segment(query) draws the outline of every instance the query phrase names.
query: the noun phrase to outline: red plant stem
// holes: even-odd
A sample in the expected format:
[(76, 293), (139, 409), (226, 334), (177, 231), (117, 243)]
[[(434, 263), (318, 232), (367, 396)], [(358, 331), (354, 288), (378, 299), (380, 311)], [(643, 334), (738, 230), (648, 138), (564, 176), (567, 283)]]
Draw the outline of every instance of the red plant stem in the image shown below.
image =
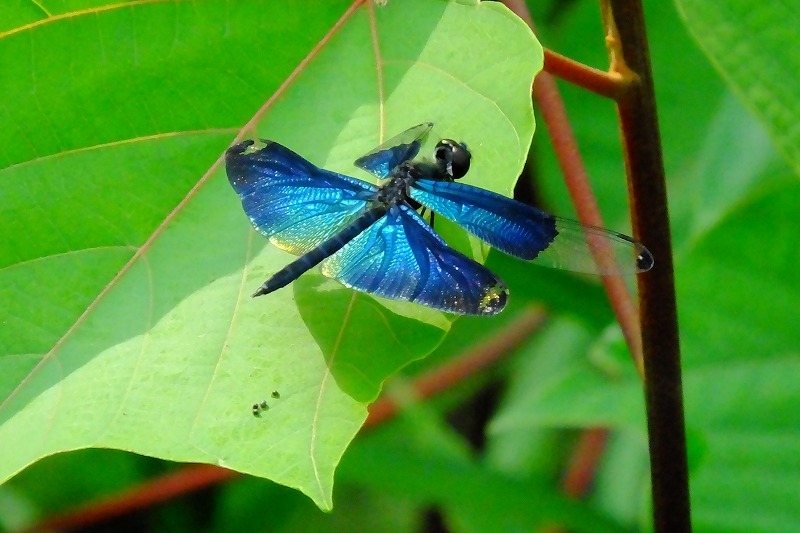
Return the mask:
[[(565, 471), (561, 481), (563, 491), (569, 496), (575, 499), (581, 498), (589, 492), (595, 478), (598, 466), (605, 451), (609, 433), (606, 428), (594, 428), (583, 431), (576, 446), (571, 455), (570, 462)], [(543, 528), (540, 533), (561, 533), (565, 531), (563, 527), (556, 525), (551, 525)]]
[[(541, 105), (542, 115), (550, 133), (555, 151), (580, 220), (584, 223), (602, 227), (603, 225), (597, 204), (588, 182), (588, 177), (583, 164), (567, 117), (565, 108), (554, 79), (547, 72), (542, 72), (536, 78), (533, 89), (535, 97)], [(637, 309), (623, 279), (618, 276), (604, 276), (602, 281), (630, 351), (632, 359), (638, 371), (643, 373), (641, 338)], [(571, 463), (568, 467), (562, 483), (565, 492), (574, 496), (582, 496), (590, 485), (589, 479), (593, 479), (594, 473), (605, 448), (605, 437), (589, 453), (587, 447), (579, 447), (573, 452)], [(600, 431), (605, 436), (606, 430), (587, 430), (582, 438), (590, 438), (594, 431)], [(584, 479), (579, 488), (573, 481), (579, 477)]]
[[(82, 507), (48, 518), (32, 527), (28, 531), (71, 530), (83, 528), (165, 502), (177, 497), (238, 477), (240, 473), (213, 465), (191, 465), (169, 474), (158, 477), (123, 492), (89, 503)], [(419, 398), (426, 398), (440, 393), (478, 373), (511, 352), (541, 326), (546, 318), (545, 312), (537, 308), (532, 308), (523, 312), (507, 327), (499, 331), (484, 342), (414, 380), (412, 387)], [(371, 429), (391, 420), (403, 408), (387, 397), (383, 397), (373, 404), (362, 431)]]
[[(476, 345), (457, 358), (422, 376), (414, 382), (414, 390), (419, 398), (426, 398), (448, 389), (503, 357), (523, 342), (543, 324), (546, 316), (543, 310), (536, 308), (530, 308), (522, 313), (507, 327), (482, 343)], [(369, 407), (369, 415), (364, 425), (365, 429), (380, 424), (396, 415), (401, 406), (394, 402), (390, 396), (384, 396)]]
[(624, 75), (631, 74), (630, 87), (618, 101), (618, 108), (629, 180), (634, 235), (647, 244), (656, 259), (656, 267), (636, 279), (642, 303), (641, 309), (645, 376), (645, 391), (653, 498), (654, 527), (656, 532), (682, 532), (691, 530), (685, 426), (683, 413), (680, 354), (672, 253), (665, 178), (648, 45), (641, 0), (610, 0), (602, 4), (612, 65)]
[(211, 465), (197, 464), (183, 467), (175, 472), (169, 473), (117, 494), (92, 502), (82, 507), (49, 518), (32, 527), (29, 531), (58, 531), (79, 529), (134, 512), (194, 491), (217, 484), (240, 475), (238, 472)]
[[(606, 74), (549, 51), (545, 50), (545, 72), (538, 75), (534, 85), (534, 95), (541, 105), (543, 117), (552, 137), (558, 159), (580, 218), (586, 223), (602, 226), (599, 222), (599, 211), (588, 183), (585, 170), (567, 118), (565, 108), (552, 74), (606, 97), (621, 98), (630, 83), (624, 72), (612, 68), (612, 74)], [(565, 492), (576, 497), (584, 494), (588, 491), (605, 448), (608, 432), (603, 427), (585, 431), (562, 480)], [(605, 278), (605, 287), (640, 375), (644, 373), (640, 324), (636, 308), (624, 284), (619, 279)], [(506, 0), (506, 5), (534, 29), (533, 23), (526, 5), (522, 0)]]
[[(604, 226), (601, 214), (595, 198), (570, 125), (566, 114), (566, 110), (553, 77), (543, 71), (536, 78), (533, 89), (534, 95), (540, 104), (542, 116), (547, 127), (570, 194), (581, 222), (595, 226)], [(637, 370), (642, 371), (641, 355), (642, 351), (638, 310), (622, 276), (603, 276), (601, 280), (608, 295), (610, 303), (619, 323)]]
[(597, 467), (605, 450), (608, 432), (605, 428), (593, 428), (583, 432), (571, 457), (571, 461), (566, 470), (562, 482), (562, 486), (567, 494), (576, 498), (580, 497), (588, 492), (594, 479)]
[[(590, 184), (562, 99), (553, 76), (546, 72), (541, 72), (536, 77), (533, 87), (533, 93), (540, 106), (540, 111), (552, 140), (555, 152), (578, 216), (583, 223), (595, 226), (604, 226), (601, 214)], [(602, 281), (636, 366), (641, 375), (643, 369), (641, 357), (642, 352), (638, 310), (623, 278), (619, 276), (603, 276)], [(526, 5), (521, 1), (508, 1), (505, 3), (533, 29), (535, 29)]]
[(625, 90), (626, 82), (620, 77), (583, 64), (551, 50), (544, 48), (544, 71), (556, 77), (560, 78), (606, 98), (615, 99)]

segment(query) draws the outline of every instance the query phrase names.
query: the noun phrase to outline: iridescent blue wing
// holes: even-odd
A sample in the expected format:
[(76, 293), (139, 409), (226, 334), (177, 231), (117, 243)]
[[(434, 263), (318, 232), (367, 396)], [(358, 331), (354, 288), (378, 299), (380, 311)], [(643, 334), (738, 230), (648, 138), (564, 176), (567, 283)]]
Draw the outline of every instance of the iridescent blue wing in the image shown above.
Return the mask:
[(428, 180), (418, 180), (409, 192), (411, 197), (435, 212), (455, 222), (471, 233), (503, 252), (527, 260), (536, 259), (537, 264), (574, 271), (607, 275), (631, 272), (642, 272), (652, 268), (653, 258), (649, 251), (639, 242), (622, 234), (591, 226), (584, 225), (579, 222), (554, 216), (535, 208), (493, 192), (460, 183)]
[(474, 315), (492, 315), (500, 312), (506, 304), (508, 292), (503, 281), (483, 266), (449, 247), (422, 219), (416, 212), (404, 205), (394, 205), (387, 214), (337, 252), (322, 263), (322, 274), (338, 280), (349, 287), (388, 298), (414, 302), (451, 313)]
[(420, 124), (405, 131), (390, 139), (355, 161), (354, 165), (367, 171), (381, 179), (387, 178), (392, 171), (403, 162), (414, 158), (418, 153), (425, 138), (432, 128), (433, 124), (429, 122)]
[(280, 144), (266, 140), (262, 141), (263, 146), (257, 147), (254, 141), (249, 140), (233, 145), (226, 153), (226, 170), (231, 184), (240, 197), (244, 210), (257, 230), (266, 236), (274, 244), (280, 248), (296, 255), (304, 254), (337, 233), (355, 219), (371, 202), (377, 192), (377, 188), (365, 182), (319, 168)]

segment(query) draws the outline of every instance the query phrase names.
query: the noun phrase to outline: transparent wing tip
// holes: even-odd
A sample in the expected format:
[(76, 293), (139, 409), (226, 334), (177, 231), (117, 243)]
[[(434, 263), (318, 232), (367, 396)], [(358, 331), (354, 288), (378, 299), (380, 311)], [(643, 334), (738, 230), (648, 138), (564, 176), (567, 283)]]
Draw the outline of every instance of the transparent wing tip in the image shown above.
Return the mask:
[(641, 243), (635, 242), (636, 252), (637, 252), (636, 261), (637, 272), (639, 273), (646, 272), (652, 269), (654, 265), (654, 258), (651, 252), (643, 245)]
[(585, 225), (577, 221), (555, 217), (557, 234), (553, 241), (535, 258), (540, 265), (586, 273), (604, 275), (615, 275), (647, 272), (654, 267), (654, 256), (643, 244), (629, 236), (597, 227)]

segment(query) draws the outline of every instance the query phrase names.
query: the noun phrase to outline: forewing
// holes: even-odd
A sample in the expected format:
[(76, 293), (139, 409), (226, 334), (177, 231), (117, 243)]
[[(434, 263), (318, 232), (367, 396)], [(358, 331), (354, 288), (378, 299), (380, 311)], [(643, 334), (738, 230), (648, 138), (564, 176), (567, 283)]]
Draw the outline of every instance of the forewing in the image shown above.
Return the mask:
[(653, 263), (652, 255), (642, 244), (627, 236), (600, 228), (584, 225), (579, 222), (554, 216), (535, 208), (493, 192), (460, 183), (426, 180), (418, 180), (410, 191), (410, 196), (433, 211), (455, 222), (471, 233), (503, 252), (527, 260), (536, 259), (537, 264), (574, 271), (606, 275), (649, 270)]
[(403, 162), (414, 158), (418, 153), (433, 124), (429, 122), (413, 127), (393, 137), (355, 161), (354, 165), (367, 171), (381, 179), (387, 178), (392, 171)]
[(259, 148), (254, 141), (244, 141), (233, 146), (226, 153), (226, 170), (231, 184), (240, 197), (244, 210), (257, 230), (269, 238), (273, 244), (296, 255), (304, 254), (337, 233), (355, 219), (367, 206), (375, 196), (377, 188), (365, 182), (319, 168), (287, 148), (275, 142), (264, 140)]
[(455, 314), (480, 315), (492, 315), (500, 312), (506, 304), (508, 292), (503, 281), (485, 267), (449, 247), (421, 218), (416, 212), (403, 205), (392, 207), (386, 215), (336, 253), (322, 263), (322, 273), (358, 290), (393, 299), (410, 301)]

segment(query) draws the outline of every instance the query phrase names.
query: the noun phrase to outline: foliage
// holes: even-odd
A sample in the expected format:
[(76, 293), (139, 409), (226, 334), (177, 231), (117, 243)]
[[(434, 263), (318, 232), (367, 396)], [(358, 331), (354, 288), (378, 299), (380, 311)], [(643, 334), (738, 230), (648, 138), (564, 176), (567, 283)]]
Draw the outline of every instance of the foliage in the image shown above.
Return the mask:
[[(373, 11), (359, 7), (336, 27), (349, 2), (304, 3), (206, 0), (201, 2), (15, 3), (0, 23), (0, 137), (0, 235), (0, 467), (4, 480), (43, 457), (82, 447), (88, 450), (45, 458), (0, 487), (0, 515), (9, 529), (148, 478), (168, 467), (149, 458), (99, 448), (126, 450), (164, 459), (219, 464), (302, 490), (325, 510), (337, 503), (332, 515), (316, 514), (306, 497), (269, 481), (250, 477), (226, 484), (208, 515), (181, 505), (153, 514), (151, 527), (278, 530), (419, 528), (419, 509), (435, 503), (453, 530), (523, 529), (553, 520), (590, 531), (647, 526), (647, 454), (641, 388), (596, 282), (540, 269), (491, 253), (487, 264), (510, 284), (513, 304), (498, 318), (450, 318), (412, 308), (389, 306), (313, 274), (266, 298), (247, 297), (271, 273), (290, 259), (251, 231), (216, 159), (266, 101), (268, 107), (249, 134), (274, 137), (320, 165), (350, 174), (350, 162), (388, 134), (429, 119), (437, 124), (437, 134), (463, 137), (476, 155), (472, 183), (509, 194), (534, 129), (525, 93), (540, 57), (525, 27), (501, 6), (398, 1)], [(646, 3), (671, 202), (691, 461), (693, 518), (698, 531), (779, 531), (798, 523), (796, 424), (800, 360), (793, 308), (800, 295), (793, 219), (798, 210), (797, 135), (800, 54), (775, 27), (792, 27), (781, 5), (679, 0), (677, 5)], [(508, 323), (531, 302), (545, 302), (552, 316), (548, 326), (497, 372), (458, 387), (439, 401), (412, 405), (399, 420), (351, 442), (387, 375), (436, 349), (430, 356), (401, 370), (408, 377), (450, 358)], [(571, 119), (609, 227), (625, 231), (625, 184), (612, 103), (562, 83)], [(580, 2), (561, 9), (556, 1), (531, 6), (545, 46), (602, 69), (607, 64), (595, 2)], [(589, 503), (568, 503), (555, 485), (578, 428), (615, 428)], [(445, 414), (464, 403), (488, 383), (504, 387), (480, 451), (447, 423)], [(571, 209), (543, 128), (532, 146), (538, 184), (549, 210), (569, 216)], [(333, 27), (338, 29), (296, 74), (292, 72)], [(265, 398), (271, 406), (260, 418), (252, 417), (249, 406)], [(377, 70), (372, 27), (381, 56)], [(402, 398), (403, 379), (391, 390)]]

